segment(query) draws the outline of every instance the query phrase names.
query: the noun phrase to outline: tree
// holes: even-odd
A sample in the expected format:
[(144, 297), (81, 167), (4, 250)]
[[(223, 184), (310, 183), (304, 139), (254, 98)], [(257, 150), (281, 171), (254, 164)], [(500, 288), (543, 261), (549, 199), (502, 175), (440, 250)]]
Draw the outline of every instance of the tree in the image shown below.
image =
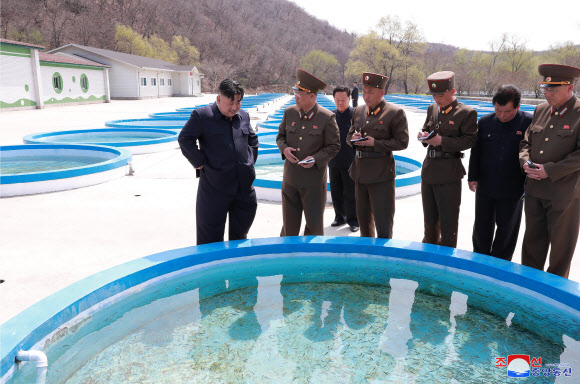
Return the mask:
[[(399, 61), (399, 51), (386, 40), (381, 38), (377, 33), (373, 31), (366, 35), (355, 39), (355, 46), (350, 56), (350, 59), (347, 64), (347, 75), (352, 76), (355, 78), (360, 78), (363, 72), (373, 72), (386, 75), (390, 77), (394, 69), (392, 63)], [(387, 92), (389, 83), (387, 86)]]
[(175, 52), (177, 56), (177, 63), (175, 64), (194, 66), (199, 65), (200, 55), (198, 50), (191, 44), (189, 39), (185, 37), (181, 36), (173, 36), (172, 40), (171, 47)]
[(153, 56), (151, 57), (166, 61), (172, 63), (177, 64), (179, 57), (168, 43), (154, 34), (148, 38), (147, 41), (151, 47)]
[(319, 50), (312, 50), (300, 60), (300, 67), (307, 72), (320, 79), (326, 82), (328, 82), (330, 78), (334, 79), (336, 76), (339, 68), (339, 64), (336, 58), (332, 55), (326, 52)]
[(148, 57), (154, 57), (154, 52), (152, 47), (149, 42), (138, 33), (134, 31), (130, 26), (118, 25), (116, 29), (115, 39), (116, 43), (115, 50), (126, 53)]

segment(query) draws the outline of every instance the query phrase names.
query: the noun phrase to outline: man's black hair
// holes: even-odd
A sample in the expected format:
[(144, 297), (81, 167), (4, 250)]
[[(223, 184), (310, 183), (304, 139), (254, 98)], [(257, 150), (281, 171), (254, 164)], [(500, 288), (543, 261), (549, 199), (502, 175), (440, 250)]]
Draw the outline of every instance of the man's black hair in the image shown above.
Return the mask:
[(491, 102), (495, 105), (496, 103), (501, 106), (505, 106), (511, 100), (515, 109), (520, 105), (521, 97), (521, 92), (518, 88), (511, 84), (507, 85), (501, 85), (498, 89), (494, 95)]
[(348, 97), (352, 96), (351, 95), (351, 92), (349, 88), (345, 86), (338, 86), (334, 88), (333, 93), (333, 99), (337, 92), (346, 92)]
[(227, 78), (220, 83), (219, 88), (219, 94), (224, 96), (232, 100), (233, 100), (235, 95), (240, 95), (242, 100), (244, 96), (244, 90), (242, 86), (236, 81), (230, 78)]

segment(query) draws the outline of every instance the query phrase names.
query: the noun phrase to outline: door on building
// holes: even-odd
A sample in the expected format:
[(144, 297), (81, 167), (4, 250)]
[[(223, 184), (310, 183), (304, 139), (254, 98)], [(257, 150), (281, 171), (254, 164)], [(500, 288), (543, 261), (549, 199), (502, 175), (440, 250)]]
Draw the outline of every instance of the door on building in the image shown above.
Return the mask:
[(188, 78), (188, 95), (193, 95), (193, 78)]

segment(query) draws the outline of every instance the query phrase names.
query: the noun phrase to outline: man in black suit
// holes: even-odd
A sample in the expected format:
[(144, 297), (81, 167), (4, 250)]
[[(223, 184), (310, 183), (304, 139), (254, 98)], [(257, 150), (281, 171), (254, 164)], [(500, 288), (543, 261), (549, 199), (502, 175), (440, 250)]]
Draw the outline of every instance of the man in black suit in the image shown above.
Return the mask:
[(331, 193), (335, 215), (335, 219), (330, 226), (336, 227), (344, 224), (348, 224), (352, 232), (359, 231), (359, 226), (356, 211), (355, 188), (355, 184), (349, 175), (349, 169), (353, 161), (355, 154), (355, 150), (346, 143), (346, 137), (350, 129), (354, 108), (349, 106), (350, 96), (350, 89), (345, 86), (338, 86), (333, 91), (333, 96), (337, 109), (331, 111), (336, 115), (336, 119), (340, 133), (340, 140), (341, 144), (339, 153), (335, 157), (331, 159), (328, 165), (329, 169)]
[(485, 254), (511, 261), (515, 249), (521, 221), (523, 202), (522, 197), (524, 190), (525, 175), (521, 170), (519, 162), (519, 151), (520, 143), (532, 121), (532, 114), (519, 110), (521, 95), (520, 91), (513, 85), (501, 85), (492, 100), (496, 112), (484, 116), (479, 120), (476, 146), (472, 147), (469, 165), (468, 183), (470, 190), (476, 192), (475, 219), (472, 237), (474, 252)]
[(214, 104), (193, 111), (190, 118), (183, 128), (178, 139), (183, 154), (195, 168), (200, 179), (197, 194), (196, 209), (197, 245), (223, 241), (226, 217), (229, 213), (229, 240), (245, 239), (254, 219), (257, 208), (256, 194), (252, 184), (255, 178), (254, 165), (258, 155), (258, 139), (250, 124), (250, 118), (247, 112), (240, 109), (244, 91), (239, 83), (231, 79), (225, 79), (220, 84), (217, 98)]
[(353, 108), (356, 108), (358, 105), (359, 91), (358, 87), (358, 83), (356, 82), (357, 81), (353, 82), (352, 98), (352, 104)]

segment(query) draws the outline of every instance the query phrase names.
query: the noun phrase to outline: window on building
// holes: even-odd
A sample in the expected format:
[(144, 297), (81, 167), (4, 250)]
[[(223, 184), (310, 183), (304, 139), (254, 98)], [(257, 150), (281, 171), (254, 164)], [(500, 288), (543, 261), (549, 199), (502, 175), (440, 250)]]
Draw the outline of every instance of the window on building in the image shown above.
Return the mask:
[(172, 86), (172, 79), (170, 78), (168, 78), (168, 86)]
[(52, 84), (54, 89), (57, 94), (59, 94), (62, 92), (63, 88), (63, 83), (62, 76), (57, 72), (56, 71), (53, 75), (52, 80)]
[(152, 86), (156, 86), (156, 78), (151, 78), (151, 84)]
[(85, 75), (87, 74), (82, 74), (80, 79), (80, 83), (81, 89), (85, 94), (88, 90), (89, 88), (89, 84), (88, 77)]
[(200, 84), (200, 82), (198, 79), (197, 81), (197, 86), (201, 85)]
[(141, 80), (141, 86), (147, 86), (146, 78), (142, 77)]
[(159, 80), (160, 82), (160, 86), (164, 86), (165, 84), (164, 85), (165, 80), (164, 78), (160, 78)]

